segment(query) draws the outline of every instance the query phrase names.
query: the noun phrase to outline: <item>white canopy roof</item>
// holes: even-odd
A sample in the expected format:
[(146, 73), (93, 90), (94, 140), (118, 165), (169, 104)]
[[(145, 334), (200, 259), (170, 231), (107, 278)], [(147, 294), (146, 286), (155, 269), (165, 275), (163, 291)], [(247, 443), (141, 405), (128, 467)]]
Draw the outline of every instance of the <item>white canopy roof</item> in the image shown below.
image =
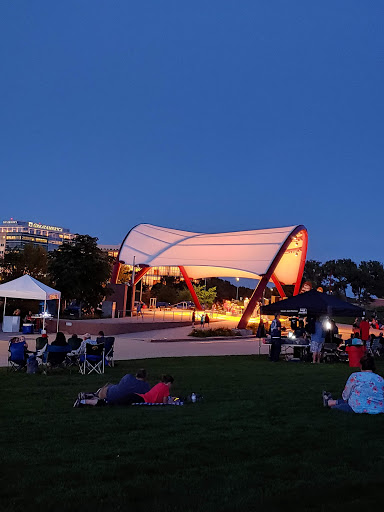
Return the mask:
[(29, 275), (24, 275), (21, 277), (0, 285), (0, 297), (44, 300), (59, 299), (62, 293), (40, 282)]
[(242, 277), (258, 279), (265, 274), (273, 261), (286, 241), (291, 238), (275, 270), (275, 274), (279, 281), (285, 284), (292, 284), (296, 282), (300, 265), (300, 256), (303, 246), (303, 237), (301, 231), (293, 235), (300, 226), (292, 226), (280, 228), (234, 232), (210, 234), (196, 233), (154, 226), (147, 224), (140, 224), (132, 229), (127, 235), (120, 248), (119, 261), (132, 265), (134, 256), (136, 265), (143, 265), (152, 267), (167, 266), (184, 266), (189, 278), (222, 277)]

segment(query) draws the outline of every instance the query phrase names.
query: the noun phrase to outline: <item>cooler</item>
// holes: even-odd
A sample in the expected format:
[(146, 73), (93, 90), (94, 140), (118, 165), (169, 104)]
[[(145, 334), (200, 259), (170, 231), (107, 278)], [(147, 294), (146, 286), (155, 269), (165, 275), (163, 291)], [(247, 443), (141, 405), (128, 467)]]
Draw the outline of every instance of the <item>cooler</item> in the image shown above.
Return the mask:
[(33, 324), (23, 324), (22, 329), (22, 333), (25, 334), (33, 334), (34, 330), (34, 328)]

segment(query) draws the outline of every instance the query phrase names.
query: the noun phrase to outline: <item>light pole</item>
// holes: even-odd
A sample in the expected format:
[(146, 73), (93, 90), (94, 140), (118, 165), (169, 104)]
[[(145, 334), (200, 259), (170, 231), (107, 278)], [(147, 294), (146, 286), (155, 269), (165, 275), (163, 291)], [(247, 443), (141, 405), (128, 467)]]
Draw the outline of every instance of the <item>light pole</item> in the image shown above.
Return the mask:
[(240, 278), (236, 277), (237, 284), (236, 299), (237, 301), (238, 299), (239, 285), (238, 286), (239, 279)]

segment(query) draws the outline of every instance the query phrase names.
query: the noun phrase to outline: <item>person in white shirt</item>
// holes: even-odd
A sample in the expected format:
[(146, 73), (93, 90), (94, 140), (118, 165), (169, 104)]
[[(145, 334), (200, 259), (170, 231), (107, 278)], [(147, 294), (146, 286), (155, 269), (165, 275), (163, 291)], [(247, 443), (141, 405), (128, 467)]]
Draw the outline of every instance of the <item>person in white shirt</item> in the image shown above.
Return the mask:
[(87, 344), (97, 345), (97, 341), (91, 339), (91, 335), (89, 333), (85, 333), (83, 337), (83, 341), (81, 343), (79, 348), (71, 353), (72, 354), (80, 355), (85, 353), (86, 345)]

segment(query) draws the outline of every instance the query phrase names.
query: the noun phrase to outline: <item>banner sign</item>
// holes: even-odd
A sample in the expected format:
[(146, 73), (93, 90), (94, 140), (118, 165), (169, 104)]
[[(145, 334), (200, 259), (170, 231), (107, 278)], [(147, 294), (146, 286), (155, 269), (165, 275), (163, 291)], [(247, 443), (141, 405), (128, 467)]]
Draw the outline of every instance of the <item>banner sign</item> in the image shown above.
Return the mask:
[(54, 231), (61, 232), (63, 231), (63, 228), (54, 226), (44, 225), (37, 223), (32, 222), (28, 222), (28, 226), (32, 228), (39, 229)]

